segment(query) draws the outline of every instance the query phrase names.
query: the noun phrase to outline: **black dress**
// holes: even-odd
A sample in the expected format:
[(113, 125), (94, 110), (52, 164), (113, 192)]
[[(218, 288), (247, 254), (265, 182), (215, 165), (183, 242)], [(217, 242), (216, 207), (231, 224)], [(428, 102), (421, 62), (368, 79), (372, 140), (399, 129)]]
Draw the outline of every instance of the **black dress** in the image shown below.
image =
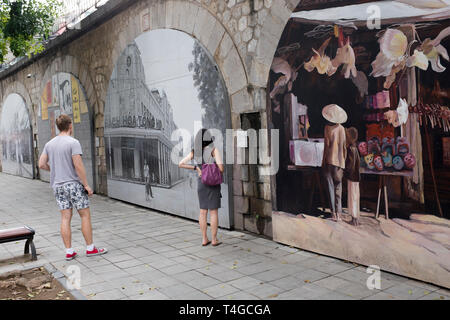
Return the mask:
[[(200, 176), (198, 179), (198, 184), (197, 189), (200, 209), (211, 210), (221, 208), (221, 185), (211, 186), (203, 184)], [(211, 154), (214, 149), (208, 146), (205, 149), (204, 155), (205, 153), (207, 158), (205, 158), (205, 163), (215, 163), (214, 159)]]

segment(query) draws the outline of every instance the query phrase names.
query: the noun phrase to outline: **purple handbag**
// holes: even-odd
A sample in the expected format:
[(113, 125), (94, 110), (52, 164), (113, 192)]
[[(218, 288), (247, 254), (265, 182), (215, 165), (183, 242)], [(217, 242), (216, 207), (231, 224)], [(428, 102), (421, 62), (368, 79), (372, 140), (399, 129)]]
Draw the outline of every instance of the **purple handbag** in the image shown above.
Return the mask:
[(219, 185), (223, 183), (223, 178), (222, 173), (217, 165), (218, 164), (213, 163), (211, 164), (203, 164), (201, 170), (202, 174), (201, 175), (201, 179), (202, 183), (206, 185), (213, 186)]

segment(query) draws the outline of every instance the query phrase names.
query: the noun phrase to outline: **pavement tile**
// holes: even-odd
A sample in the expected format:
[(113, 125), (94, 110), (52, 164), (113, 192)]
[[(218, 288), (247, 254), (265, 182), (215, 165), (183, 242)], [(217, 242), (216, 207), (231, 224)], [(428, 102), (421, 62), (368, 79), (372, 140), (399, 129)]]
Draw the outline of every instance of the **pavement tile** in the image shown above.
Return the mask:
[(395, 295), (396, 296), (400, 298), (409, 300), (414, 299), (418, 299), (424, 296), (425, 295), (427, 290), (424, 289), (416, 286), (410, 285), (406, 283), (401, 283), (401, 284), (394, 286), (391, 287), (385, 290), (384, 291), (384, 292)]
[[(92, 197), (92, 220), (96, 245), (108, 247), (109, 253), (98, 257), (86, 257), (83, 253), (85, 247), (78, 216), (74, 215), (73, 232), (73, 245), (81, 255), (69, 263), (65, 261), (64, 248), (59, 231), (59, 221), (54, 219), (58, 212), (51, 192), (42, 193), (42, 188), (48, 188), (48, 184), (37, 180), (24, 179), (0, 173), (0, 225), (2, 229), (24, 224), (29, 225), (36, 229), (35, 244), (38, 250), (38, 261), (9, 264), (7, 259), (23, 257), (23, 242), (0, 244), (0, 273), (48, 264), (52, 264), (60, 274), (67, 273), (68, 265), (78, 265), (81, 270), (81, 291), (88, 299), (210, 299), (233, 300), (282, 299), (292, 300), (309, 299), (412, 299), (447, 300), (450, 296), (450, 291), (431, 284), (413, 280), (383, 271), (381, 275), (382, 290), (368, 290), (366, 286), (367, 277), (366, 267), (277, 243), (269, 239), (245, 232), (220, 229), (219, 238), (224, 244), (216, 248), (200, 246), (200, 231), (196, 222), (157, 212), (97, 195)], [(18, 201), (17, 193), (25, 188), (28, 196)]]
[(257, 286), (246, 289), (245, 291), (251, 294), (256, 296), (261, 299), (268, 299), (277, 297), (280, 293), (285, 292), (286, 290), (275, 286), (270, 284), (262, 283), (264, 284), (258, 284)]
[(170, 298), (175, 299), (177, 299), (188, 296), (191, 292), (198, 291), (194, 288), (185, 284), (179, 283), (181, 284), (178, 284), (158, 289), (158, 291), (159, 291)]
[(228, 282), (242, 277), (244, 275), (236, 271), (230, 270), (228, 271), (223, 272), (216, 274), (209, 274), (209, 276), (217, 279), (223, 282)]
[(311, 269), (307, 269), (293, 275), (296, 278), (306, 283), (310, 283), (324, 278), (329, 277), (329, 275), (325, 273)]
[(350, 264), (331, 262), (327, 262), (325, 263), (320, 265), (315, 268), (317, 270), (328, 274), (333, 275), (337, 274), (346, 270), (354, 268), (354, 266)]
[(251, 265), (245, 266), (241, 268), (237, 269), (237, 271), (245, 275), (251, 275), (267, 271), (273, 269), (273, 267), (266, 264), (266, 263), (260, 262), (262, 263), (258, 263)]
[(93, 300), (115, 300), (119, 299), (124, 298), (127, 296), (118, 289), (113, 289), (111, 290), (106, 291), (98, 293), (97, 293), (94, 295), (87, 298), (89, 298)]
[(261, 283), (261, 280), (253, 278), (254, 277), (244, 276), (242, 277), (234, 280), (228, 283), (229, 284), (241, 290), (249, 289), (258, 285)]
[(287, 276), (280, 279), (275, 280), (268, 283), (269, 284), (285, 289), (287, 291), (297, 288), (305, 284), (305, 282), (293, 276)]
[(118, 262), (114, 263), (118, 268), (123, 269), (137, 266), (142, 265), (143, 265), (143, 262), (135, 258), (125, 261)]
[(216, 298), (216, 300), (258, 300), (258, 297), (246, 292), (236, 292), (220, 297)]
[(153, 268), (148, 264), (142, 264), (140, 265), (128, 268), (124, 268), (123, 270), (132, 275), (135, 275), (150, 272), (148, 271), (157, 270)]
[(130, 299), (131, 300), (167, 300), (170, 298), (165, 295), (157, 290), (152, 290), (144, 293), (140, 293), (137, 295), (126, 297), (126, 300)]
[(330, 276), (331, 277), (327, 277), (314, 282), (314, 284), (318, 285), (331, 290), (335, 290), (348, 284), (350, 282), (349, 281), (338, 277)]
[(402, 300), (402, 299), (386, 292), (382, 291), (380, 292), (378, 292), (363, 299), (364, 300)]
[(335, 291), (345, 294), (353, 298), (360, 299), (362, 299), (375, 294), (376, 293), (381, 291), (376, 289), (372, 290), (371, 290), (367, 288), (366, 284), (361, 284), (350, 282), (348, 283), (338, 287)]
[(286, 276), (282, 273), (275, 269), (276, 270), (271, 270), (260, 273), (250, 275), (253, 277), (263, 282), (268, 282), (280, 279)]
[(192, 269), (181, 264), (176, 264), (174, 265), (173, 265), (161, 268), (158, 268), (160, 271), (168, 275), (173, 275), (188, 271), (192, 270)]
[(203, 276), (201, 279), (195, 279), (187, 281), (186, 284), (194, 288), (201, 290), (218, 284), (222, 282), (214, 278), (204, 275)]
[(219, 283), (210, 287), (204, 288), (202, 292), (214, 298), (223, 297), (221, 296), (229, 295), (238, 291), (240, 290), (228, 284), (223, 283)]
[(447, 296), (436, 292), (433, 292), (429, 293), (418, 299), (421, 300), (450, 300), (450, 296)]

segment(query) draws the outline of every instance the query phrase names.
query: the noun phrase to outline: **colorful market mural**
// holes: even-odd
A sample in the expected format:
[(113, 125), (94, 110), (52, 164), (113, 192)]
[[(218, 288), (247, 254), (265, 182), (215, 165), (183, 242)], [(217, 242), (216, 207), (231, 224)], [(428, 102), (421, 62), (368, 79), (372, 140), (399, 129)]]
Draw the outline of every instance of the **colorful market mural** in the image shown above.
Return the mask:
[(2, 153), (1, 154), (1, 162), (2, 172), (28, 178), (34, 178), (33, 154), (32, 131), (28, 109), (24, 99), (19, 95), (14, 93), (8, 95), (2, 106), (0, 118), (0, 141)]
[[(409, 23), (403, 13), (401, 19), (394, 16), (382, 22), (380, 29), (369, 28), (363, 14), (358, 20), (358, 9), (364, 10), (368, 5), (359, 5), (351, 10), (345, 7), (294, 13), (284, 31), (272, 64), (269, 82), (270, 92), (268, 111), (269, 127), (280, 129), (280, 170), (272, 182), (276, 197), (273, 215), (273, 237), (275, 241), (368, 266), (375, 265), (385, 270), (450, 288), (450, 191), (448, 181), (450, 174), (448, 156), (450, 134), (449, 83), (450, 14), (441, 16), (433, 22), (427, 22), (416, 16)], [(332, 19), (338, 12), (352, 15), (353, 20)]]
[[(71, 116), (73, 124), (73, 136), (80, 141), (83, 153), (83, 161), (86, 168), (87, 178), (90, 186), (95, 186), (94, 165), (93, 122), (86, 94), (84, 89), (77, 78), (68, 73), (56, 73), (46, 83), (42, 92), (37, 122), (39, 134), (38, 137), (38, 144), (40, 152), (47, 142), (60, 133), (55, 122), (59, 115), (64, 114)], [(41, 169), (40, 174), (41, 181), (49, 181), (49, 172)]]

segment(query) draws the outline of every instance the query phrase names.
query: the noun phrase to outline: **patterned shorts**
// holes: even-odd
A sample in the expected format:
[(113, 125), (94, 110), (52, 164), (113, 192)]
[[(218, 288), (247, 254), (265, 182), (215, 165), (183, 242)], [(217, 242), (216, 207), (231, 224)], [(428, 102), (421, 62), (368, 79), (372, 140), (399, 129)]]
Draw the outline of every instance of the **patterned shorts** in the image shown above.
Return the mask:
[(65, 210), (75, 208), (78, 210), (89, 208), (89, 201), (88, 194), (83, 185), (77, 182), (69, 183), (63, 185), (56, 188), (55, 195), (56, 201), (60, 210)]

